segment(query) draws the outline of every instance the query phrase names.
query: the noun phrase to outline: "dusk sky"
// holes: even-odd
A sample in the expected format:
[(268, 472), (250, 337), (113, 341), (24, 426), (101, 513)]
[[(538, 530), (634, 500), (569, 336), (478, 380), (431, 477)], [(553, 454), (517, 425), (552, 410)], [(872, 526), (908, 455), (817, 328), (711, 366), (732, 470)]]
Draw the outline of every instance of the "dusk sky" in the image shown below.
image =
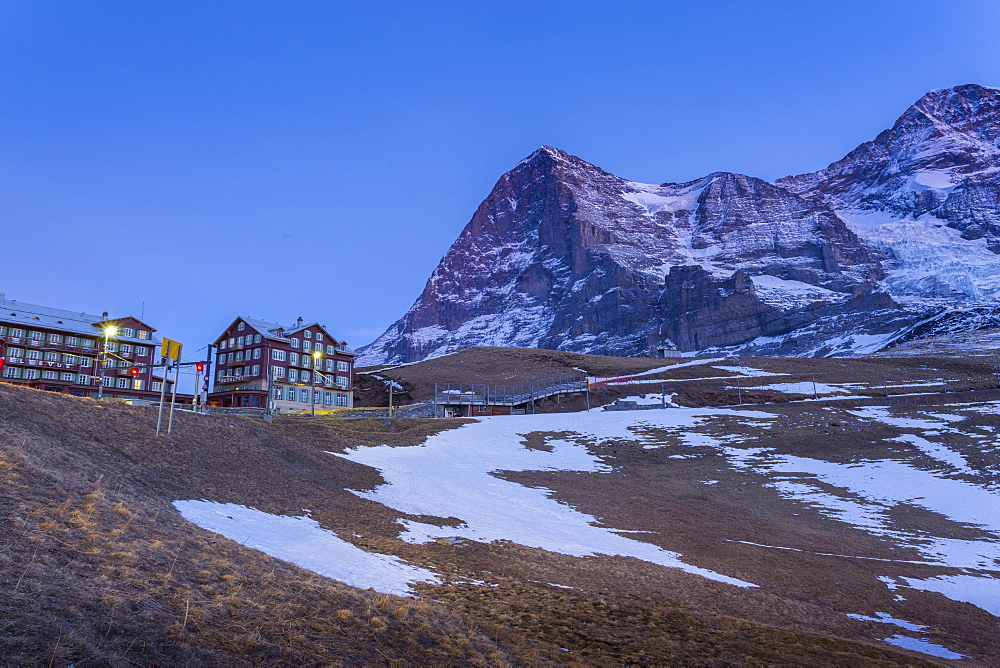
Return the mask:
[(881, 132), (927, 90), (967, 83), (1000, 86), (1000, 3), (991, 1), (819, 2), (364, 2), (63, 2), (0, 0), (0, 215), (4, 244), (0, 292), (25, 302), (115, 316), (142, 314), (162, 335), (185, 342), (189, 360), (239, 314), (289, 324), (298, 316), (321, 322), (354, 348), (371, 341), (409, 308), (435, 266), (502, 173), (542, 144), (556, 146), (626, 179), (653, 183), (690, 180), (714, 171), (733, 171), (768, 179), (820, 169)]

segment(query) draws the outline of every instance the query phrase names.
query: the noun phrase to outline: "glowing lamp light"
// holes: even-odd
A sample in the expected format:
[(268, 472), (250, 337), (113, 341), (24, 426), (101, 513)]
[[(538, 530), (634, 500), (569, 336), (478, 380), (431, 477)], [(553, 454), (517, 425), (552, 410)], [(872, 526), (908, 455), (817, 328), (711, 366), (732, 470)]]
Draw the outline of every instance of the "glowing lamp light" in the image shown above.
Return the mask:
[(117, 326), (112, 326), (105, 327), (104, 334), (109, 337), (117, 335)]

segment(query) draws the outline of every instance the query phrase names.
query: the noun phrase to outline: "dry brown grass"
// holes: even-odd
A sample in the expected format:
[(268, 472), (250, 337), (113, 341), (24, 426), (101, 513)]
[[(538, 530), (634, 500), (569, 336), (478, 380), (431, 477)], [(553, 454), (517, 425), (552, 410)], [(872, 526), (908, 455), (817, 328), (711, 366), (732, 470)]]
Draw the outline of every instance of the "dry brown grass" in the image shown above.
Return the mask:
[[(827, 581), (810, 581), (803, 594), (792, 581), (775, 580), (772, 592), (752, 594), (687, 574), (628, 559), (569, 557), (504, 543), (411, 545), (397, 539), (401, 514), (344, 490), (372, 488), (382, 480), (376, 471), (326, 453), (364, 445), (409, 446), (463, 421), (290, 419), (269, 424), (248, 419), (177, 415), (173, 439), (155, 439), (153, 410), (52, 395), (0, 383), (0, 608), (7, 613), (0, 624), (0, 664), (185, 665), (250, 663), (257, 665), (545, 665), (684, 664), (921, 665), (919, 655), (874, 646), (847, 623), (837, 628), (821, 601)], [(686, 509), (691, 518), (671, 514), (668, 547), (693, 555), (705, 566), (755, 575), (774, 557), (699, 535), (714, 522), (719, 534), (747, 521), (746, 511), (759, 499), (725, 495), (714, 501), (699, 494), (682, 472), (651, 457), (634, 443), (603, 447), (602, 454), (637, 477), (627, 488), (596, 475), (516, 474), (525, 481), (549, 485), (562, 498), (622, 528), (644, 529), (656, 510)], [(397, 555), (438, 572), (449, 584), (420, 586), (422, 599), (406, 599), (353, 589), (202, 530), (182, 520), (170, 504), (188, 498), (238, 503), (274, 513), (297, 515), (306, 507), (323, 526), (364, 548)], [(527, 446), (543, 448), (554, 433), (526, 437)], [(421, 521), (454, 525), (456, 518), (413, 517)], [(826, 545), (804, 525), (798, 528), (816, 546)], [(573, 590), (551, 587), (546, 581), (571, 585)], [(469, 585), (470, 577), (498, 586)]]

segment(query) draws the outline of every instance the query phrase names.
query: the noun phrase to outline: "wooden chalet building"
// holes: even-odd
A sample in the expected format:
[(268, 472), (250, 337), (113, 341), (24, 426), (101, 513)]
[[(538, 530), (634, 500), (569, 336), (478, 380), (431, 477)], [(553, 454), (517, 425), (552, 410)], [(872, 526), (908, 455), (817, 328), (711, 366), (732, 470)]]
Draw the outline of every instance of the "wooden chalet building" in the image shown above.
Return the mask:
[(237, 317), (212, 345), (217, 350), (213, 390), (209, 395), (209, 404), (223, 407), (256, 409), (280, 412), (347, 407), (353, 407), (353, 370), (355, 354), (342, 342), (331, 336), (324, 326), (314, 322), (306, 324), (301, 317), (290, 327), (246, 317)]
[(154, 335), (155, 329), (133, 316), (109, 318), (107, 311), (100, 316), (36, 305), (8, 299), (0, 292), (0, 355), (4, 360), (0, 381), (24, 385), (42, 390), (79, 396), (121, 399), (159, 399), (163, 381), (162, 376), (155, 373), (152, 365), (158, 362), (159, 342)]

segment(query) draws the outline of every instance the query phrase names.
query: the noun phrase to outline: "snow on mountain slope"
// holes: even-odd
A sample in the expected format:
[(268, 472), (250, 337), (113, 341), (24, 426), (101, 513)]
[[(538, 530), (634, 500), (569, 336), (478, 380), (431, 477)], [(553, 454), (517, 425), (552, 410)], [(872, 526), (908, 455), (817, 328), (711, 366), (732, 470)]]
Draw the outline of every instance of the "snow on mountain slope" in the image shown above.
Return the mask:
[(846, 354), (876, 347), (955, 300), (989, 303), (1000, 301), (1000, 103), (1000, 89), (968, 85), (928, 92), (890, 128), (823, 170), (770, 182), (739, 174), (714, 173), (684, 184), (643, 184), (622, 179), (557, 149), (543, 146), (503, 175), (434, 271), (413, 307), (374, 342), (362, 349), (361, 364), (413, 361), (477, 345), (506, 345), (625, 355), (654, 354), (659, 350), (722, 350), (797, 355)]

